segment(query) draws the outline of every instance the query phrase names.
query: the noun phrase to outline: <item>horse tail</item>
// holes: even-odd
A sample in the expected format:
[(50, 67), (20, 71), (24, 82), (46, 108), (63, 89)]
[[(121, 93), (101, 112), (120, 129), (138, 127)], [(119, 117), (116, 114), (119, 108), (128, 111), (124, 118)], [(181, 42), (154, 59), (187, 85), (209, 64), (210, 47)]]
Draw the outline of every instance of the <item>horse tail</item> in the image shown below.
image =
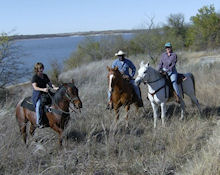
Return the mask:
[(26, 145), (27, 138), (27, 134), (26, 127), (28, 120), (25, 115), (24, 109), (21, 105), (22, 100), (17, 104), (16, 109), (16, 114), (15, 112), (16, 119), (18, 123), (20, 131), (21, 135), (22, 133), (23, 139)]
[(196, 95), (195, 83), (195, 79), (193, 74), (191, 73), (189, 73), (191, 80), (192, 78), (193, 83), (194, 95)]

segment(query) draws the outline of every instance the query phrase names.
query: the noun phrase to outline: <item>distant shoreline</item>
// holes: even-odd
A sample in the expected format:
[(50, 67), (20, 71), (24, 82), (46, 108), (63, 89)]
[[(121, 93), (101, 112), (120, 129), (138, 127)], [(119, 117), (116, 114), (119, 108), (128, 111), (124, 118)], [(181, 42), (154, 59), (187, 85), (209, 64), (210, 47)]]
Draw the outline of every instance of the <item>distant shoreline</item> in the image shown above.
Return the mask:
[(51, 34), (44, 34), (28, 35), (15, 35), (8, 37), (12, 40), (15, 40), (30, 39), (48, 38), (60, 37), (77, 36), (86, 36), (103, 35), (112, 35), (116, 34), (133, 33), (138, 33), (144, 31), (144, 29), (139, 29), (137, 30), (114, 30), (100, 31), (96, 31), (80, 32), (67, 33)]

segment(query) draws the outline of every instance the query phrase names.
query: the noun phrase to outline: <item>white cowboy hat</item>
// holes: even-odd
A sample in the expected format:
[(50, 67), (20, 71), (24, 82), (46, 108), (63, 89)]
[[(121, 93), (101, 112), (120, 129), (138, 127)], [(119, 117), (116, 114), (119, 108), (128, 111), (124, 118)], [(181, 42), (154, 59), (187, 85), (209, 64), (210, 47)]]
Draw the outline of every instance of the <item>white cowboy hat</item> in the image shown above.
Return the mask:
[(121, 50), (119, 50), (118, 53), (115, 53), (115, 57), (116, 56), (126, 55), (126, 53)]

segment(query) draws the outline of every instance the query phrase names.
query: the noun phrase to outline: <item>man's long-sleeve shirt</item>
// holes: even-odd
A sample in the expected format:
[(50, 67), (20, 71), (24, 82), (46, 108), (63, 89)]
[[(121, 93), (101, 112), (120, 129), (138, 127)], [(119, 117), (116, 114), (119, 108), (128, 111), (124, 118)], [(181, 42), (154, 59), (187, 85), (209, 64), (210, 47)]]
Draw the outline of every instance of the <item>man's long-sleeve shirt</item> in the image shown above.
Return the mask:
[[(131, 78), (133, 78), (135, 74), (136, 70), (136, 68), (133, 63), (129, 60), (125, 58), (123, 61), (121, 61), (118, 59), (115, 60), (112, 65), (112, 68), (118, 67), (119, 71), (123, 74), (127, 75)], [(129, 69), (129, 67), (132, 71), (130, 76)]]
[(168, 55), (166, 52), (162, 54), (161, 59), (158, 66), (158, 70), (163, 69), (165, 68), (166, 72), (168, 72), (172, 71), (176, 64), (177, 60), (177, 56), (176, 54), (172, 52), (170, 56), (168, 56)]

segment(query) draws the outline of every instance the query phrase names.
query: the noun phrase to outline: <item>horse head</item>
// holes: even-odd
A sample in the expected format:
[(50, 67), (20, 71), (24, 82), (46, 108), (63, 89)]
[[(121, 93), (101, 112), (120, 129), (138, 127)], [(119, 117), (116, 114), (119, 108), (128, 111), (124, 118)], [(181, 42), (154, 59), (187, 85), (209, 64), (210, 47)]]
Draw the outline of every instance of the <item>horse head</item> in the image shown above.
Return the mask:
[(72, 83), (64, 83), (63, 86), (65, 90), (65, 93), (64, 94), (67, 100), (74, 105), (74, 107), (80, 110), (81, 107), (82, 109), (82, 103), (79, 97), (78, 93), (78, 89), (75, 85), (73, 80), (72, 79)]
[(149, 70), (150, 66), (148, 61), (147, 64), (144, 64), (143, 60), (140, 64), (140, 67), (138, 71), (138, 74), (135, 80), (135, 82), (138, 86), (141, 82), (145, 81), (146, 83), (149, 79), (150, 75), (149, 71), (150, 73), (150, 68)]
[(107, 66), (108, 74), (108, 80), (112, 82), (114, 82), (112, 81), (116, 82), (120, 79), (122, 78), (122, 74), (121, 73), (118, 69), (118, 67), (112, 68), (111, 68)]

